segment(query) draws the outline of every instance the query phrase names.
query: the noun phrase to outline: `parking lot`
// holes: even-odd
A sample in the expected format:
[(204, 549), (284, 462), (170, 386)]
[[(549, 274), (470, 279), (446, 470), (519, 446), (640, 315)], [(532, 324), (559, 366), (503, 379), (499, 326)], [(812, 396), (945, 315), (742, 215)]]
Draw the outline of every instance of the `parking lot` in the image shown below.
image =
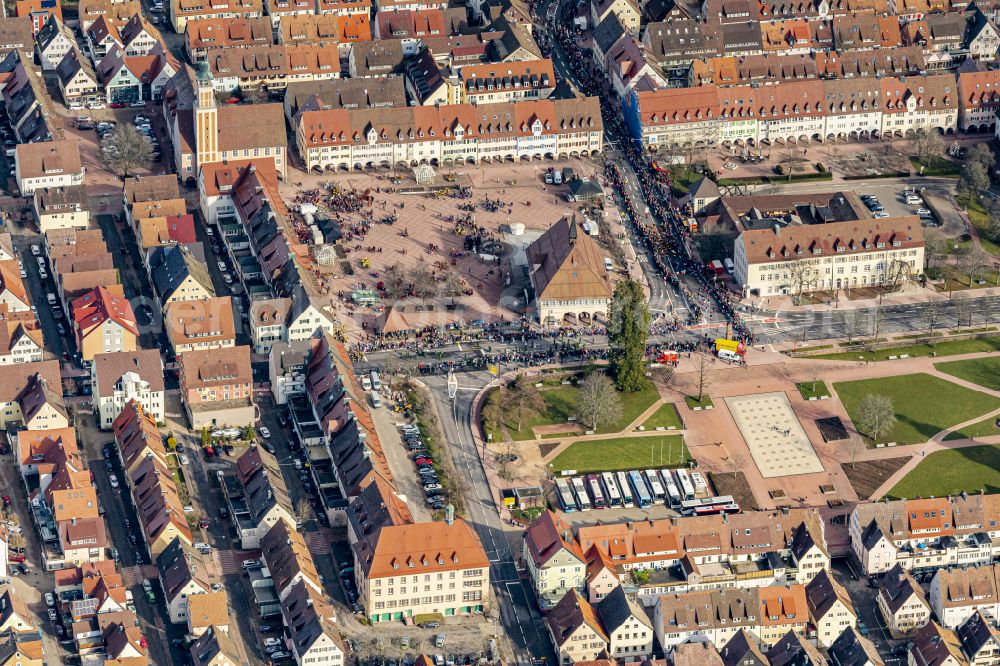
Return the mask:
[[(887, 666), (896, 666), (906, 663), (905, 647), (908, 641), (893, 640), (878, 608), (877, 601), (877, 589), (871, 585), (867, 577), (860, 575), (856, 564), (844, 558), (835, 558), (832, 563), (832, 570), (836, 580), (846, 588), (858, 614), (858, 630), (874, 643)], [(928, 586), (922, 585), (926, 593)]]

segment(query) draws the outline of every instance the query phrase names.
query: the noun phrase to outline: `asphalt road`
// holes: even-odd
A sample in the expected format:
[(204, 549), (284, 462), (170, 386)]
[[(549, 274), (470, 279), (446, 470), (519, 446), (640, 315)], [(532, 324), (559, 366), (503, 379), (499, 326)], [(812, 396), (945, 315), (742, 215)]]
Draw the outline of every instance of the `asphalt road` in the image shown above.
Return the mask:
[(465, 479), (465, 497), (469, 520), (476, 530), (491, 562), (491, 579), (499, 609), (499, 618), (503, 623), (516, 663), (527, 664), (533, 658), (546, 657), (549, 664), (556, 662), (542, 619), (537, 609), (532, 591), (518, 574), (513, 553), (506, 538), (485, 472), (473, 443), (471, 416), (472, 402), (476, 394), (489, 381), (485, 373), (460, 373), (458, 377), (459, 388), (454, 401), (448, 399), (446, 377), (433, 377), (424, 379), (434, 397), (446, 439), (449, 443), (454, 466)]

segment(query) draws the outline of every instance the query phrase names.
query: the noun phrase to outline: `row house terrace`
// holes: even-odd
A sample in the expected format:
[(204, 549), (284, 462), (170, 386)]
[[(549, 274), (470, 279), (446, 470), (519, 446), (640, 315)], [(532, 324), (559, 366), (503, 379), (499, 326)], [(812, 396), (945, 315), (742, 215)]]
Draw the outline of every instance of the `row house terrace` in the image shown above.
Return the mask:
[(209, 18), (230, 19), (259, 17), (263, 15), (263, 7), (262, 0), (171, 0), (169, 17), (175, 31), (181, 35), (184, 31), (188, 20), (195, 19)]
[(240, 49), (213, 51), (208, 53), (206, 58), (214, 78), (214, 87), (217, 92), (230, 93), (238, 89), (262, 87), (268, 91), (284, 89), (289, 82), (331, 79), (340, 77), (340, 56), (338, 50), (303, 44), (273, 45), (250, 46)]
[(849, 139), (911, 137), (921, 128), (951, 135), (958, 126), (959, 97), (954, 75), (942, 74), (929, 76), (870, 78), (839, 80), (807, 80), (785, 81), (782, 85), (700, 86), (696, 88), (669, 89), (633, 94), (624, 107), (626, 126), (632, 135), (653, 151), (668, 147), (759, 144), (778, 145)]
[(301, 112), (296, 129), (297, 144), (306, 166), (312, 171), (361, 169), (376, 166), (431, 164), (431, 165), (526, 160), (596, 154), (603, 150), (601, 117), (597, 97), (567, 100), (545, 100), (495, 104), (473, 105), (466, 104), (351, 111), (340, 109)]
[(241, 282), (252, 299), (270, 293), (285, 276), (296, 272), (285, 233), (287, 226), (287, 211), (282, 200), (273, 187), (273, 181), (258, 173), (255, 165), (251, 164), (240, 175), (233, 187), (232, 194), (237, 220), (242, 224), (249, 248), (231, 252)]
[(850, 515), (849, 526), (852, 551), (866, 574), (882, 573), (899, 564), (906, 570), (933, 570), (951, 565), (970, 566), (989, 564), (1000, 554), (1000, 496), (984, 495), (964, 495), (952, 497), (859, 504)]
[(241, 49), (253, 46), (266, 46), (273, 43), (272, 27), (266, 17), (241, 17), (233, 19), (207, 18), (188, 21), (185, 30), (185, 50), (193, 65), (206, 60), (210, 52), (219, 49)]
[(958, 87), (960, 98), (960, 103), (958, 129), (967, 132), (994, 132), (996, 127), (996, 116), (1000, 106), (1000, 71), (991, 70), (989, 71), (961, 72), (958, 76)]

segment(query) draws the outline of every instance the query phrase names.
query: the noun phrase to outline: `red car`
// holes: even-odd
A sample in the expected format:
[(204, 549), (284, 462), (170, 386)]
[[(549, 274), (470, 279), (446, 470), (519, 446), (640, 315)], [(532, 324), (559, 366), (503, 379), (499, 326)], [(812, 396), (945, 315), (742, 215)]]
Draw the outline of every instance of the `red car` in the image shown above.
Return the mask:
[(12, 502), (11, 496), (5, 495), (1, 498), (4, 506), (10, 506)]
[(421, 458), (417, 458), (414, 462), (418, 465), (429, 465), (433, 464), (432, 459), (427, 457), (423, 457)]
[(109, 104), (110, 108), (125, 108), (127, 105), (123, 103), (113, 103)]
[(208, 519), (203, 517), (204, 518), (201, 518), (199, 522), (199, 526), (204, 529), (208, 527), (210, 523)]
[(231, 97), (226, 100), (227, 105), (228, 104), (239, 104), (241, 100), (240, 99), (235, 97)]
[(25, 562), (26, 558), (23, 554), (12, 554), (8, 556), (8, 562), (21, 563)]
[(204, 447), (205, 456), (211, 458), (209, 457), (213, 457), (216, 455), (214, 450), (212, 446), (208, 445)]

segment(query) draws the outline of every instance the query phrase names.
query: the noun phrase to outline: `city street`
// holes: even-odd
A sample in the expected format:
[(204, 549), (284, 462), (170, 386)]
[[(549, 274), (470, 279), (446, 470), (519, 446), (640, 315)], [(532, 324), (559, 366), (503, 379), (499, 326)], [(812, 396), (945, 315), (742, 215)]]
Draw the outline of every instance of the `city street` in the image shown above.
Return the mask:
[[(503, 623), (510, 650), (519, 664), (529, 663), (533, 658), (547, 657), (549, 663), (557, 663), (534, 597), (526, 578), (522, 579), (516, 565), (515, 557), (518, 553), (511, 547), (493, 500), (493, 496), (473, 442), (471, 416), (472, 402), (476, 394), (489, 381), (486, 373), (459, 373), (457, 377), (459, 386), (454, 402), (448, 398), (446, 377), (433, 377), (423, 379), (432, 392), (446, 440), (450, 443), (452, 457), (455, 467), (465, 478), (468, 519), (475, 528), (491, 562), (491, 576), (496, 600), (499, 605), (499, 618)], [(521, 530), (515, 530), (516, 542), (521, 542)]]

